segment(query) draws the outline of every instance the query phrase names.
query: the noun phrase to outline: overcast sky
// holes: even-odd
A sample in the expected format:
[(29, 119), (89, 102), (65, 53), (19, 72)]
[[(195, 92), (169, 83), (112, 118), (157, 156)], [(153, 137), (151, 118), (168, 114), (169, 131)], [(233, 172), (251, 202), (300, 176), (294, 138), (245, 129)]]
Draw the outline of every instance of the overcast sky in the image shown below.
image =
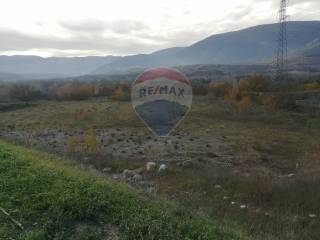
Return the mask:
[[(260, 24), (276, 22), (277, 12), (280, 0), (26, 0), (1, 0), (0, 27), (0, 54), (12, 55), (16, 54), (48, 56), (77, 56), (100, 55), (125, 55), (141, 53), (149, 53), (160, 49), (177, 46), (186, 46), (213, 34), (239, 29)], [(320, 0), (291, 0), (289, 10), (290, 20), (320, 20)]]

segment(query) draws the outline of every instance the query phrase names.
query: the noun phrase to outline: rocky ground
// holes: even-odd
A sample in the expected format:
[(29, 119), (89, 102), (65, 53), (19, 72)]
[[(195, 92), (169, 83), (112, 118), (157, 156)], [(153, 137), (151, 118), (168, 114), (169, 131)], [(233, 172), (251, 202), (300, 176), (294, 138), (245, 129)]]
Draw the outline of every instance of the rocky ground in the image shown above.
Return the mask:
[[(51, 129), (31, 132), (26, 130), (0, 130), (0, 137), (12, 140), (21, 144), (47, 152), (64, 156), (68, 155), (72, 158), (80, 162), (86, 167), (94, 168), (107, 174), (111, 175), (116, 179), (129, 181), (135, 185), (142, 186), (152, 192), (155, 191), (153, 184), (144, 180), (142, 172), (149, 170), (148, 165), (152, 170), (165, 171), (171, 164), (183, 168), (191, 168), (196, 161), (209, 162), (227, 167), (232, 167), (234, 158), (230, 146), (221, 139), (208, 136), (199, 138), (178, 132), (169, 137), (161, 138), (153, 136), (149, 133), (142, 133), (129, 129), (117, 129), (96, 129), (96, 138), (99, 143), (98, 151), (93, 154), (87, 152), (86, 147), (87, 131), (65, 131), (61, 129)], [(128, 165), (127, 168), (118, 172), (109, 165), (107, 159), (120, 162), (125, 160)], [(76, 145), (71, 153), (70, 151), (70, 139), (77, 139)], [(140, 167), (134, 169), (130, 169), (131, 165), (130, 162), (139, 163)], [(152, 165), (151, 168), (148, 163)]]
[[(133, 131), (129, 129), (113, 129), (105, 130), (97, 129), (96, 134), (97, 140), (100, 140), (99, 149), (99, 155), (105, 157), (111, 157), (117, 159), (131, 159), (150, 160), (153, 156), (155, 161), (168, 162), (179, 162), (184, 161), (186, 157), (211, 158), (207, 156), (208, 151), (221, 153), (225, 163), (231, 148), (221, 139), (209, 137), (196, 138), (182, 133), (177, 133), (172, 136), (164, 138), (155, 137), (148, 133), (141, 133)], [(0, 136), (14, 140), (22, 144), (28, 145), (38, 149), (56, 153), (63, 155), (67, 154), (69, 150), (70, 138), (72, 137), (78, 139), (81, 144), (77, 146), (75, 151), (81, 152), (81, 145), (85, 143), (87, 136), (87, 131), (71, 131), (67, 132), (60, 129), (50, 129), (48, 130), (30, 132), (25, 130), (0, 130)]]

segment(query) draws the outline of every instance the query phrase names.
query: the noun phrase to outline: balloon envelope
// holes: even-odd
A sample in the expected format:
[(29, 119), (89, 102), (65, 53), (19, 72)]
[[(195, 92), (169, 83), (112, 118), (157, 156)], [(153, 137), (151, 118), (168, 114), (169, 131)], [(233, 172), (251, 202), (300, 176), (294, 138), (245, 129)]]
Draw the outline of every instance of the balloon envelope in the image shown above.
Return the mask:
[(177, 70), (165, 68), (149, 69), (143, 73), (136, 79), (132, 85), (131, 94), (133, 107), (140, 118), (155, 135), (162, 136), (167, 136), (184, 118), (190, 110), (192, 102), (192, 88), (187, 78)]

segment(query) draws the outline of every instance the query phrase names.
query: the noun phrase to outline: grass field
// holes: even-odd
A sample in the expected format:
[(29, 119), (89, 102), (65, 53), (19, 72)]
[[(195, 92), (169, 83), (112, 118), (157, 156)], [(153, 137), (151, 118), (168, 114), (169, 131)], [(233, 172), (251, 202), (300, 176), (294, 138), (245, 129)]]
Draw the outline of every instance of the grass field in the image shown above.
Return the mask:
[[(254, 107), (243, 113), (239, 113), (229, 105), (222, 101), (205, 97), (196, 97), (190, 114), (168, 139), (168, 145), (150, 135), (146, 129), (133, 112), (130, 102), (119, 102), (104, 98), (97, 98), (84, 101), (36, 101), (23, 108), (5, 107), (0, 119), (1, 136), (27, 146), (73, 159), (73, 164), (79, 166), (86, 164), (92, 166), (98, 171), (110, 166), (115, 174), (121, 173), (124, 169), (144, 168), (146, 161), (154, 161), (168, 164), (168, 171), (162, 175), (152, 172), (143, 172), (144, 178), (157, 184), (159, 190), (157, 197), (174, 199), (184, 212), (196, 212), (211, 219), (218, 219), (224, 226), (235, 222), (252, 235), (253, 239), (306, 240), (317, 240), (320, 233), (320, 140), (319, 119), (302, 113), (285, 111), (268, 111), (262, 108)], [(106, 137), (110, 140), (98, 154), (90, 154), (83, 150), (71, 154), (67, 152), (68, 138), (77, 132), (79, 138), (85, 138), (85, 133), (90, 126), (95, 126), (100, 138)], [(190, 160), (194, 163), (191, 168), (182, 168), (176, 164), (185, 160)], [(157, 150), (151, 156), (148, 149), (151, 145)], [(56, 137), (41, 137), (52, 134)], [(53, 133), (48, 134), (51, 129)]]
[[(0, 140), (0, 172), (1, 176), (0, 185), (0, 199), (1, 207), (9, 213), (11, 217), (22, 224), (23, 230), (16, 226), (7, 216), (0, 214), (0, 239), (85, 239), (200, 239), (246, 239), (239, 231), (226, 228), (214, 221), (186, 212), (167, 202), (141, 196), (128, 187), (108, 180), (96, 173), (88, 173), (80, 170), (71, 164), (58, 158), (4, 142)], [(110, 236), (111, 229), (116, 230), (117, 236)]]

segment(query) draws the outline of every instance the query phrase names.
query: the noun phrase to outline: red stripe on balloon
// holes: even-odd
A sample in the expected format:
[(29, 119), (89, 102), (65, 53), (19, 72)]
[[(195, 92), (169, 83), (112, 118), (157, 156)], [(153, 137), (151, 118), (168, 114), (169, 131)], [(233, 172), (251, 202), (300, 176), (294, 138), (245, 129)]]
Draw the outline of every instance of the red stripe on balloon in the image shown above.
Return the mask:
[(149, 70), (141, 74), (134, 83), (133, 85), (135, 85), (141, 83), (145, 81), (152, 80), (163, 77), (167, 78), (167, 79), (179, 81), (186, 84), (190, 85), (190, 82), (180, 73), (179, 72), (172, 69), (164, 68), (159, 68), (155, 69)]

